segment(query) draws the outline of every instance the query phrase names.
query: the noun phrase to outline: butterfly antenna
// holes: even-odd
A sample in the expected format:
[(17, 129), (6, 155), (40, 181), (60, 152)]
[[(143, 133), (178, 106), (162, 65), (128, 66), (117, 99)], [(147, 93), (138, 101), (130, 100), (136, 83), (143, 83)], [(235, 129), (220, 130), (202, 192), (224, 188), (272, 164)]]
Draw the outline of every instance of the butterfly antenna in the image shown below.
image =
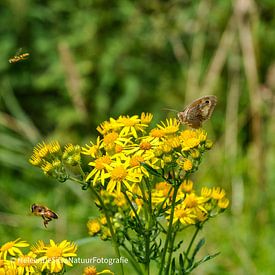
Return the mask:
[(164, 108), (161, 110), (166, 111), (170, 111), (178, 113), (179, 111), (174, 109)]

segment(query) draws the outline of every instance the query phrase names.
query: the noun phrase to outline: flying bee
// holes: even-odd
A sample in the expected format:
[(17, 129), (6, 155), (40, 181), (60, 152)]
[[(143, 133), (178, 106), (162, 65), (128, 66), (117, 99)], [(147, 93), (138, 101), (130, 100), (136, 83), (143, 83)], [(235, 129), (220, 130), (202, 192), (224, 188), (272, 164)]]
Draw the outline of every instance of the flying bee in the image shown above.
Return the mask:
[(33, 214), (37, 216), (41, 216), (43, 218), (44, 222), (44, 225), (47, 229), (47, 224), (53, 219), (58, 219), (58, 215), (47, 207), (45, 206), (34, 204), (31, 206), (31, 210)]
[(25, 60), (29, 57), (30, 54), (28, 53), (20, 53), (22, 52), (22, 48), (20, 48), (15, 55), (15, 56), (9, 59), (9, 63), (14, 63)]

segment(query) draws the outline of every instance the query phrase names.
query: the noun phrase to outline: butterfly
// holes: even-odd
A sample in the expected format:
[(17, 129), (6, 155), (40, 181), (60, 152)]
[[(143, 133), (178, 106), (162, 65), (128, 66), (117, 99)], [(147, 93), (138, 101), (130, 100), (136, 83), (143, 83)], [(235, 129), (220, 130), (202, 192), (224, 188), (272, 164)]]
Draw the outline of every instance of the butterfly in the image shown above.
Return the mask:
[(207, 95), (209, 96), (204, 96), (195, 100), (190, 104), (182, 111), (177, 114), (178, 118), (181, 123), (189, 126), (196, 129), (202, 127), (202, 122), (210, 118), (217, 103), (217, 97), (213, 95)]

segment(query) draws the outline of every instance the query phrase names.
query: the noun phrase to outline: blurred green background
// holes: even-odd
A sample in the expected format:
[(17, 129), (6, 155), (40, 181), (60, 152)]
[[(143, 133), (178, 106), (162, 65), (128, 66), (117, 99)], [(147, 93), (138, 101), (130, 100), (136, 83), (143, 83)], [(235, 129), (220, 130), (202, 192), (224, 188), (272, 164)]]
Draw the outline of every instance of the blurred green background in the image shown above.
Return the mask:
[[(64, 143), (69, 142), (82, 145), (96, 138), (96, 126), (110, 117), (116, 117), (122, 114), (134, 115), (143, 112), (152, 112), (156, 122), (168, 115), (164, 108), (182, 109), (187, 103), (205, 94), (215, 94), (218, 98), (218, 104), (210, 121), (204, 124), (209, 136), (215, 143), (213, 149), (207, 153), (200, 169), (193, 178), (196, 184), (209, 186), (220, 185), (226, 190), (231, 201), (230, 209), (224, 214), (206, 224), (201, 234), (207, 240), (203, 253), (222, 252), (219, 256), (198, 268), (194, 274), (275, 274), (275, 242), (275, 138), (275, 2), (271, 0), (215, 0), (176, 0), (172, 1), (154, 0), (131, 1), (127, 0), (68, 0), (64, 1), (2, 0), (0, 6), (0, 192), (0, 243), (20, 238), (32, 243), (40, 239), (60, 241), (64, 239), (72, 241), (80, 240), (78, 255), (84, 257), (113, 257), (114, 253), (110, 243), (88, 238), (86, 223), (96, 212), (89, 194), (71, 182), (62, 184), (44, 176), (41, 171), (31, 166), (28, 162), (33, 146), (39, 141), (57, 139)], [(35, 202), (47, 205), (59, 214), (60, 219), (49, 224), (49, 228), (45, 231), (41, 220), (30, 215), (29, 206)], [(12, 64), (7, 61), (20, 49), (31, 54), (28, 60)], [(69, 274), (80, 274), (83, 264), (71, 270)], [(119, 266), (113, 266), (113, 270), (119, 272)]]

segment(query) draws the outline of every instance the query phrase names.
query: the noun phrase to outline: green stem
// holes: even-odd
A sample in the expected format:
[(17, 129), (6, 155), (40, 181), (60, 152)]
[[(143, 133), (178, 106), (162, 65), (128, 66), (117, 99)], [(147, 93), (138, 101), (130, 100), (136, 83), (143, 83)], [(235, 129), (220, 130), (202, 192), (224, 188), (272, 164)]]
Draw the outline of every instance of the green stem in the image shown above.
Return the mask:
[(200, 226), (197, 226), (196, 231), (195, 231), (193, 236), (187, 249), (185, 254), (184, 261), (184, 266), (187, 260), (188, 260), (188, 256), (192, 247), (193, 244), (195, 240), (200, 229)]
[(123, 189), (122, 192), (125, 196), (126, 199), (130, 207), (134, 213), (135, 214), (135, 218), (136, 218), (140, 226), (142, 226), (142, 224), (137, 213), (135, 208), (132, 203), (127, 194)]
[[(99, 201), (105, 215), (107, 221), (108, 227), (110, 230), (112, 242), (117, 256), (119, 259), (121, 255), (120, 254), (118, 243), (117, 243), (115, 234), (111, 221), (109, 214), (105, 205), (99, 194), (96, 191), (92, 185), (91, 184), (90, 188), (92, 192), (96, 197)], [(120, 263), (121, 270), (121, 274), (124, 275), (124, 272), (123, 265), (124, 264)]]
[[(174, 187), (174, 191), (171, 204), (171, 213), (169, 219), (170, 219), (169, 222), (168, 229), (164, 246), (162, 253), (161, 264), (159, 272), (159, 275), (162, 275), (162, 272), (164, 268), (165, 264), (166, 254), (168, 247), (169, 242), (171, 238), (173, 229), (173, 220), (175, 207), (175, 203), (177, 194), (179, 187), (179, 185), (178, 185)], [(167, 263), (167, 265), (170, 265), (170, 263)]]
[(169, 254), (167, 264), (165, 270), (165, 274), (169, 274), (169, 271), (172, 258), (173, 252), (174, 243), (176, 236), (176, 232), (175, 232), (172, 237), (170, 242), (169, 243), (169, 250), (168, 248)]
[(123, 242), (122, 246), (125, 250), (127, 253), (134, 268), (136, 270), (138, 274), (144, 274), (144, 273), (140, 266), (139, 266), (137, 261), (135, 260), (135, 256), (133, 254)]

